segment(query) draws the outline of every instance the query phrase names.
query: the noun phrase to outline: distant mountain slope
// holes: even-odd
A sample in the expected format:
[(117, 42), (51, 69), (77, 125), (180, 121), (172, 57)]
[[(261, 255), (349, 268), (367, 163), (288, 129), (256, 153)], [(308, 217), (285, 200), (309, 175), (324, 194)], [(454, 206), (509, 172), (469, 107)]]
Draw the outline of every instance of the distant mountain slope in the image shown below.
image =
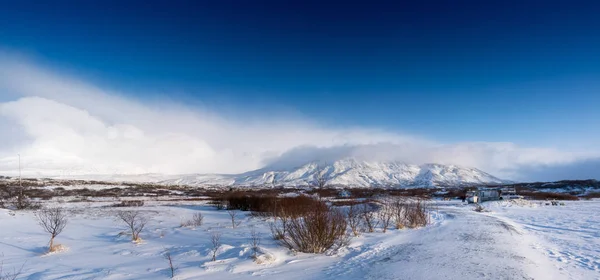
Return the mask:
[(502, 184), (510, 182), (498, 178), (474, 168), (467, 168), (450, 165), (432, 164), (414, 165), (397, 162), (386, 162), (360, 161), (353, 159), (345, 159), (321, 165), (314, 162), (308, 163), (298, 167), (288, 169), (266, 168), (237, 175), (188, 175), (180, 178), (167, 180), (161, 182), (167, 184), (198, 185), (277, 186), (309, 186), (317, 179), (319, 172), (326, 180), (328, 185), (355, 187), (420, 187), (443, 186), (458, 186), (470, 184)]

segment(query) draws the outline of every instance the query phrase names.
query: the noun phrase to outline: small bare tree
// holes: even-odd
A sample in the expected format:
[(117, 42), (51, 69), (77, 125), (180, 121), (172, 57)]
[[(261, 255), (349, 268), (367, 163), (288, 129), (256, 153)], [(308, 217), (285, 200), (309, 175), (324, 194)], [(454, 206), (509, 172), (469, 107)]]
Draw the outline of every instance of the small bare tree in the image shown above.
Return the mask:
[(360, 235), (361, 227), (361, 214), (359, 211), (357, 204), (353, 203), (349, 206), (349, 207), (346, 213), (347, 223), (351, 230), (355, 237)]
[(66, 226), (68, 221), (66, 213), (62, 208), (50, 208), (48, 209), (44, 209), (37, 212), (35, 214), (39, 224), (45, 231), (51, 235), (48, 252), (53, 252), (55, 249), (54, 245), (54, 241), (55, 237), (59, 235), (63, 230)]
[(147, 224), (148, 220), (140, 211), (117, 211), (117, 216), (120, 220), (124, 222), (131, 231), (132, 237), (132, 241), (137, 242), (141, 241), (139, 236), (142, 231)]
[(250, 234), (252, 235), (250, 237), (252, 253), (252, 258), (255, 260), (257, 260), (258, 255), (259, 251), (260, 241), (260, 236), (253, 226)]
[(172, 255), (170, 251), (168, 249), (164, 254), (163, 256), (168, 263), (171, 275), (171, 278), (174, 278), (175, 276), (176, 271), (178, 268), (174, 266), (173, 261)]
[(216, 255), (221, 246), (222, 245), (220, 240), (221, 236), (221, 233), (219, 232), (213, 232), (211, 236), (211, 240), (213, 248), (212, 249), (212, 261), (216, 261)]
[(379, 222), (376, 217), (376, 215), (374, 211), (373, 211), (368, 203), (364, 203), (362, 206), (361, 213), (362, 218), (365, 225), (369, 233), (370, 232), (374, 232), (374, 230), (377, 226)]
[(238, 215), (238, 211), (234, 209), (229, 209), (227, 211), (231, 219), (232, 224), (232, 228), (236, 228), (237, 224), (238, 226), (240, 222), (237, 222), (236, 219)]

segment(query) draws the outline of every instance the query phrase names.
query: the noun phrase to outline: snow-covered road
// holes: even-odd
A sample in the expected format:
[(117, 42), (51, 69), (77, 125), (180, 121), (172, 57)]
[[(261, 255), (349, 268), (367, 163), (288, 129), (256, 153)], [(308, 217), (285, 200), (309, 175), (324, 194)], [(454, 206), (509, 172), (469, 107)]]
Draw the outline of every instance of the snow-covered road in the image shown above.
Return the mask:
[(509, 222), (490, 215), (475, 212), (467, 208), (443, 207), (438, 210), (446, 218), (435, 226), (385, 240), (369, 249), (339, 262), (330, 268), (328, 274), (330, 279), (339, 279), (340, 276), (346, 279), (566, 279), (565, 275), (555, 268), (543, 254), (532, 248), (533, 241), (522, 234), (518, 227)]

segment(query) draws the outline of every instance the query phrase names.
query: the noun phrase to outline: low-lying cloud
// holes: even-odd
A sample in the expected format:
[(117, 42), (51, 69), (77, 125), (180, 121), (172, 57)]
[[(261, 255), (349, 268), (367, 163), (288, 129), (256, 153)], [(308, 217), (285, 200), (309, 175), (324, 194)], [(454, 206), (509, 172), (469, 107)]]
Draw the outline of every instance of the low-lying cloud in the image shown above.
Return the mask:
[(81, 80), (41, 67), (22, 59), (3, 54), (0, 61), (0, 174), (16, 174), (18, 167), (17, 154), (21, 154), (24, 174), (49, 176), (54, 175), (161, 173), (170, 174), (199, 173), (238, 173), (261, 168), (267, 165), (296, 165), (315, 160), (333, 160), (351, 156), (359, 159), (372, 160), (400, 161), (417, 164), (431, 162), (475, 167), (507, 179), (528, 179), (523, 170), (576, 163), (594, 156), (553, 149), (520, 147), (512, 143), (466, 143), (444, 144), (414, 136), (367, 128), (347, 128), (325, 127), (309, 120), (282, 117), (234, 119), (205, 108), (197, 108), (171, 102), (146, 102), (126, 97), (131, 95), (104, 89)]

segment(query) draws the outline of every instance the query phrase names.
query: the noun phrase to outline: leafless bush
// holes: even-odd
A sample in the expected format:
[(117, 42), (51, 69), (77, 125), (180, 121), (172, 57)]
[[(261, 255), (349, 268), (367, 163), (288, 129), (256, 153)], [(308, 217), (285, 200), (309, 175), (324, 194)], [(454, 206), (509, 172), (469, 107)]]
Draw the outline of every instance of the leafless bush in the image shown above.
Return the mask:
[(427, 225), (429, 222), (429, 217), (428, 210), (424, 201), (422, 200), (411, 201), (400, 198), (398, 198), (391, 203), (391, 210), (394, 222), (397, 229), (401, 229), (405, 227), (413, 228)]
[(377, 216), (378, 216), (378, 220), (381, 222), (384, 234), (386, 232), (392, 220), (393, 216), (393, 211), (392, 202), (388, 200), (384, 200), (381, 208)]
[(270, 223), (270, 229), (274, 240), (280, 240), (284, 238), (285, 238), (287, 227), (288, 229), (288, 224), (289, 218), (284, 215), (280, 217), (275, 217), (274, 221)]
[(132, 237), (132, 241), (137, 242), (141, 241), (139, 236), (142, 231), (147, 224), (148, 220), (140, 211), (118, 211), (117, 214), (118, 219), (125, 223), (131, 231)]
[(377, 219), (376, 214), (368, 203), (364, 203), (361, 208), (361, 212), (360, 214), (362, 217), (364, 225), (365, 225), (368, 232), (374, 232), (375, 226), (376, 228), (379, 223)]
[(344, 214), (339, 210), (327, 207), (318, 207), (300, 217), (292, 217), (288, 220), (285, 230), (276, 230), (284, 236), (279, 241), (282, 245), (292, 250), (308, 253), (322, 253), (340, 243), (340, 240), (345, 238), (346, 227), (347, 225)]
[(425, 226), (429, 223), (429, 215), (424, 201), (419, 200), (408, 203), (407, 213), (406, 218), (408, 228), (413, 228)]
[(168, 263), (171, 275), (171, 278), (174, 278), (175, 276), (176, 271), (178, 268), (174, 266), (173, 261), (173, 259), (170, 251), (168, 249), (164, 254), (163, 256)]
[(220, 240), (221, 236), (221, 233), (219, 232), (213, 232), (211, 236), (212, 248), (212, 261), (216, 261), (216, 255), (221, 246), (222, 245)]
[(393, 219), (394, 223), (396, 229), (402, 229), (405, 227), (406, 221), (406, 204), (403, 200), (402, 198), (395, 198), (394, 200), (390, 202), (390, 206)]
[(55, 250), (54, 241), (55, 237), (59, 235), (63, 230), (66, 226), (68, 221), (66, 213), (62, 208), (51, 208), (47, 209), (44, 209), (37, 212), (35, 214), (39, 224), (45, 231), (51, 235), (48, 252), (52, 252)]
[(256, 230), (253, 227), (250, 233), (251, 234), (250, 238), (252, 253), (252, 258), (255, 260), (257, 260), (258, 255), (259, 251), (260, 241), (260, 236)]
[(232, 227), (233, 228), (237, 228), (235, 227), (241, 223), (242, 222), (236, 221), (238, 215), (238, 211), (232, 209), (227, 211), (231, 219)]
[[(4, 269), (4, 263), (2, 259), (0, 262), (0, 280), (14, 280), (18, 279), (22, 272), (23, 268), (25, 264), (24, 264), (18, 269), (14, 268), (13, 270), (9, 272)], [(0, 258), (4, 257), (2, 256), (4, 255), (0, 254)]]
[(361, 227), (361, 223), (362, 219), (361, 214), (356, 203), (354, 203), (349, 205), (346, 215), (347, 223), (351, 230), (355, 237), (360, 235)]
[(199, 213), (195, 213), (192, 218), (186, 221), (182, 221), (180, 225), (182, 226), (180, 227), (198, 227), (202, 226), (204, 217), (202, 214), (203, 213), (197, 212)]

